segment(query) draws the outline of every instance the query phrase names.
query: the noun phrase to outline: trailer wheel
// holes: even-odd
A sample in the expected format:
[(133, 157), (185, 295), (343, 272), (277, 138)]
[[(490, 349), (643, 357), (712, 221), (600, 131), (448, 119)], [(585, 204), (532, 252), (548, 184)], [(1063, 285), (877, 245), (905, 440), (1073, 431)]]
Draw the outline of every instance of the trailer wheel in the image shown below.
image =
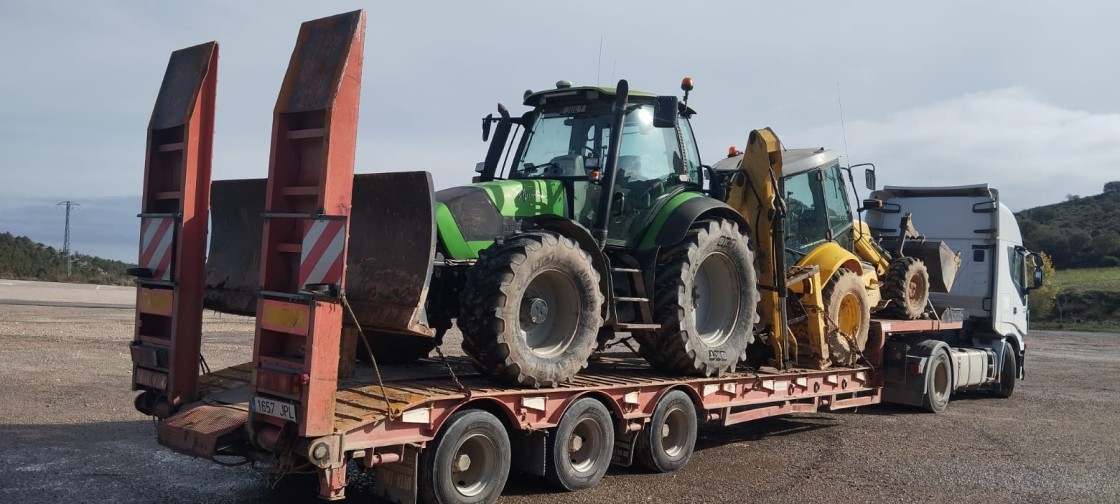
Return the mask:
[(662, 327), (656, 331), (632, 333), (639, 344), (639, 352), (655, 368), (674, 373), (710, 376), (732, 371), (753, 339), (752, 329), (759, 299), (752, 254), (747, 237), (741, 234), (736, 223), (728, 219), (717, 218), (702, 220), (693, 225), (681, 243), (663, 250), (659, 257), (655, 288), (655, 317)]
[(995, 396), (1002, 398), (1008, 398), (1012, 396), (1016, 384), (1018, 373), (1018, 365), (1015, 353), (1015, 349), (1012, 345), (1004, 343), (1002, 364), (999, 381), (994, 387), (992, 391)]
[(614, 445), (614, 427), (609, 412), (603, 404), (593, 398), (585, 397), (574, 402), (565, 412), (548, 445), (548, 463), (546, 469), (546, 478), (554, 486), (563, 490), (572, 491), (590, 488), (599, 482), (605, 474), (611, 462)]
[(862, 353), (866, 347), (870, 322), (870, 304), (866, 287), (858, 274), (846, 268), (840, 268), (831, 277), (822, 291), (822, 295), (826, 316), (835, 323), (841, 333), (848, 341), (848, 349), (844, 349), (844, 345), (836, 345), (830, 340), (831, 358), (835, 364), (848, 364), (852, 357), (851, 347)]
[(926, 385), (926, 391), (923, 401), (923, 409), (933, 413), (941, 413), (946, 409), (953, 388), (951, 371), (950, 358), (944, 350), (938, 350), (929, 359), (925, 373)]
[(568, 381), (586, 365), (597, 344), (597, 337), (602, 321), (600, 309), (604, 298), (599, 289), (599, 277), (588, 254), (572, 239), (549, 232), (533, 232), (517, 236), (485, 250), (476, 264), (468, 270), (466, 285), (461, 298), (462, 308), (459, 322), (464, 336), (463, 349), (483, 371), (506, 383), (530, 387), (553, 386)]
[(891, 261), (881, 289), (883, 299), (887, 301), (887, 305), (884, 309), (882, 315), (904, 319), (918, 319), (925, 311), (929, 296), (929, 274), (924, 262), (916, 258), (910, 257), (902, 257)]
[(421, 454), (417, 486), (420, 500), (430, 503), (471, 503), (494, 502), (500, 496), (509, 474), (511, 457), (510, 441), (505, 426), (493, 415), (483, 410), (459, 410), (451, 416), (435, 438)]
[(688, 395), (680, 390), (673, 390), (660, 399), (650, 420), (639, 434), (636, 454), (640, 463), (649, 470), (662, 473), (677, 471), (685, 466), (693, 453), (697, 436), (697, 419), (695, 407)]

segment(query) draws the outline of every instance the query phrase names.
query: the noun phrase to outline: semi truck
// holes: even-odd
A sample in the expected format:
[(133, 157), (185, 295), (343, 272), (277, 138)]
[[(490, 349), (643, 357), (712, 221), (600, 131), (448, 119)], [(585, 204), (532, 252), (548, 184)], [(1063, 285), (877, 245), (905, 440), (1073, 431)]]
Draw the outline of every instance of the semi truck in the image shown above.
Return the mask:
[[(752, 131), (740, 170), (749, 176), (769, 175), (771, 225), (754, 225), (720, 196), (718, 174), (700, 162), (687, 120), (695, 111), (671, 98), (629, 93), (624, 80), (615, 88), (565, 87), (525, 96), (532, 113), (547, 101), (578, 93), (611, 111), (588, 153), (527, 163), (523, 134), (516, 167), (532, 175), (563, 171), (509, 185), (481, 179), (483, 194), (523, 203), (472, 229), (441, 227), (439, 214), (450, 210), (462, 222), (486, 213), (486, 200), (472, 196), (435, 202), (429, 173), (354, 175), (354, 152), (363, 60), (365, 13), (358, 11), (303, 23), (275, 106), (268, 179), (210, 185), (218, 43), (212, 42), (173, 52), (149, 124), (142, 205), (135, 334), (131, 347), (136, 410), (156, 417), (158, 442), (173, 451), (226, 464), (251, 461), (280, 475), (311, 471), (318, 475), (318, 496), (331, 501), (345, 497), (348, 466), (376, 473), (376, 492), (392, 502), (494, 502), (513, 468), (540, 476), (557, 490), (582, 490), (597, 484), (612, 465), (640, 465), (654, 472), (676, 472), (693, 454), (699, 421), (728, 425), (776, 415), (838, 410), (888, 401), (942, 412), (955, 391), (979, 389), (1007, 398), (1024, 372), (1027, 291), (1043, 281), (996, 191), (985, 186), (882, 189), (861, 203), (867, 224), (849, 226), (879, 243), (899, 242), (899, 255), (938, 241), (957, 251), (961, 287), (928, 294), (927, 308), (905, 319), (868, 318), (866, 326), (838, 327), (833, 316), (820, 317), (818, 330), (794, 331), (786, 306), (807, 299), (805, 322), (822, 302), (821, 268), (875, 271), (875, 264), (800, 263), (794, 268), (756, 266), (750, 256), (780, 265), (785, 254), (780, 149), (772, 132)], [(569, 346), (549, 351), (549, 336), (591, 321), (600, 334), (573, 373), (526, 380), (491, 349), (479, 352), (479, 332), (465, 338), (466, 357), (445, 357), (439, 344), (449, 326), (438, 306), (443, 282), (481, 282), (505, 274), (493, 267), (477, 269), (493, 246), (516, 263), (546, 246), (566, 248), (569, 263), (591, 262), (585, 290), (599, 295), (566, 298), (564, 289), (545, 289), (513, 305), (514, 322), (532, 328), (555, 322), (530, 349), (542, 358), (565, 354)], [(725, 257), (745, 249), (752, 238), (737, 228), (769, 231), (773, 240), (710, 272), (708, 299), (682, 287), (689, 302), (674, 318), (652, 318), (644, 285), (696, 287), (678, 263), (668, 283), (641, 281), (650, 271), (639, 257), (627, 264), (624, 253), (645, 241), (691, 256), (702, 233), (719, 234), (712, 247)], [(256, 317), (252, 360), (212, 371), (200, 357), (203, 303)], [(624, 132), (657, 131), (671, 176), (662, 180), (629, 178), (634, 192), (616, 192)], [(756, 343), (678, 366), (647, 350), (653, 336), (627, 338), (624, 332), (661, 331), (668, 323), (688, 326), (660, 332), (717, 346), (732, 341)], [(516, 123), (502, 106), (499, 119), (486, 118), (483, 131), (498, 128), (479, 176), (491, 179)], [(495, 293), (469, 287), (457, 296), (461, 305), (502, 311), (493, 300), (466, 298), (504, 295), (500, 281)], [(576, 182), (601, 199), (569, 205)], [(460, 257), (448, 249), (448, 238), (465, 229), (486, 239), (458, 237)], [(562, 101), (560, 115), (584, 113), (590, 105)], [(851, 358), (839, 359), (825, 347), (846, 340)], [(827, 166), (805, 167), (804, 174), (833, 170), (836, 156), (819, 157)], [(756, 283), (769, 299), (756, 320)], [(610, 286), (615, 277), (631, 279), (625, 296)], [(545, 286), (564, 286), (568, 275), (545, 275)], [(210, 208), (214, 209), (209, 262), (205, 256)], [(630, 114), (648, 114), (649, 124), (627, 122)], [(521, 214), (526, 207), (555, 209), (553, 213)], [(590, 298), (592, 319), (576, 318)], [(925, 236), (913, 234), (908, 215), (916, 219)], [(486, 313), (465, 315), (477, 329)], [(864, 178), (874, 188), (873, 169)]]

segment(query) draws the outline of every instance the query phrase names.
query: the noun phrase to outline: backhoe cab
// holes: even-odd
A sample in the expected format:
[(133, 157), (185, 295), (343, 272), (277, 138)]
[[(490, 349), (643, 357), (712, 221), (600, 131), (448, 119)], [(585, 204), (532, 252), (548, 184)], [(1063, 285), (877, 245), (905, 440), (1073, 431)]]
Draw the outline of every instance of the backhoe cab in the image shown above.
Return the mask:
[[(728, 202), (746, 216), (754, 215), (753, 238), (772, 249), (772, 266), (760, 262), (762, 281), (774, 277), (778, 283), (784, 282), (789, 290), (763, 296), (760, 312), (771, 315), (768, 331), (774, 366), (782, 367), (796, 365), (815, 368), (854, 364), (867, 344), (871, 312), (887, 318), (916, 319), (926, 315), (930, 289), (948, 293), (960, 261), (942, 242), (925, 242), (912, 225), (909, 213), (903, 217), (897, 236), (877, 242), (866, 224), (853, 219), (845, 177), (852, 183), (851, 168), (841, 166), (838, 153), (822, 149), (781, 149), (779, 139), (768, 129), (752, 132), (747, 154), (731, 149), (729, 156), (713, 165), (718, 193), (726, 194)], [(874, 189), (874, 166), (864, 176), (869, 189)], [(872, 199), (864, 205), (876, 204)]]

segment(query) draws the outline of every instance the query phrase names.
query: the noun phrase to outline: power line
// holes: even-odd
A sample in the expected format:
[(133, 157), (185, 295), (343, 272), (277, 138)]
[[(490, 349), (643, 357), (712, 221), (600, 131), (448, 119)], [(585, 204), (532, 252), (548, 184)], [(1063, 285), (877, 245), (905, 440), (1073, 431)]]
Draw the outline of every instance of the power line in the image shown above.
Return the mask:
[(65, 227), (63, 250), (63, 254), (65, 258), (65, 266), (66, 272), (68, 279), (71, 275), (71, 271), (72, 261), (70, 225), (71, 207), (80, 207), (81, 205), (75, 202), (68, 200), (59, 203), (55, 206), (66, 206)]

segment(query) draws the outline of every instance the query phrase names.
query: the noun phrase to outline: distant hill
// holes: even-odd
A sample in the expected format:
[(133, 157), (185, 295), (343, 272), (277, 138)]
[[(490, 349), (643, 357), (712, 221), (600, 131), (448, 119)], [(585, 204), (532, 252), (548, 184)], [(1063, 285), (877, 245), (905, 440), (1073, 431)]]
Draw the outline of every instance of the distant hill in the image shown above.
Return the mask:
[(135, 266), (120, 261), (110, 260), (74, 253), (70, 278), (66, 276), (65, 261), (62, 252), (54, 248), (35, 242), (24, 236), (15, 236), (10, 233), (0, 233), (0, 278), (31, 280), (122, 285), (129, 285), (133, 282), (126, 272), (127, 268)]
[(1043, 251), (1052, 256), (1054, 266), (1059, 269), (1120, 266), (1120, 181), (1105, 184), (1105, 193), (1083, 197), (1071, 195), (1063, 202), (1024, 210), (1016, 214), (1024, 236), (1025, 246), (1032, 251)]

